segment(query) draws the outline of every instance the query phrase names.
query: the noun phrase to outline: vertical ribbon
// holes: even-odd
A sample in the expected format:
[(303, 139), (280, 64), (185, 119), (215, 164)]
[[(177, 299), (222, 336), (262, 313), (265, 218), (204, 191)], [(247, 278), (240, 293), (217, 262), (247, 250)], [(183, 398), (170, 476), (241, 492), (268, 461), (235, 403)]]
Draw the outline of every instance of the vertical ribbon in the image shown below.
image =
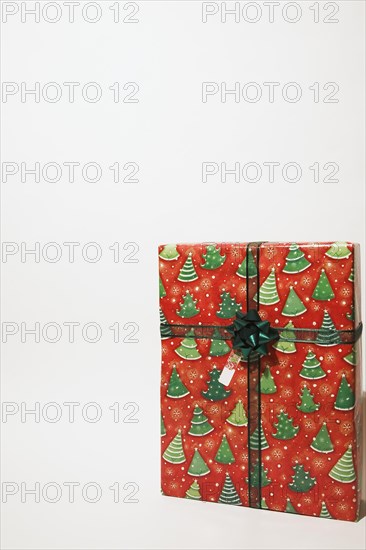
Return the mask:
[[(247, 369), (248, 431), (248, 488), (249, 506), (255, 508), (261, 508), (262, 463), (261, 434), (261, 398), (260, 387), (261, 365), (261, 355), (253, 352), (248, 356)], [(256, 242), (252, 243), (248, 243), (246, 249), (246, 277), (247, 297), (246, 302), (247, 312), (251, 309), (259, 310), (260, 305), (259, 301), (260, 271), (259, 267), (261, 242)], [(252, 278), (249, 277), (249, 254), (253, 255), (253, 259), (256, 266), (256, 277)], [(257, 429), (258, 438), (251, 438)]]

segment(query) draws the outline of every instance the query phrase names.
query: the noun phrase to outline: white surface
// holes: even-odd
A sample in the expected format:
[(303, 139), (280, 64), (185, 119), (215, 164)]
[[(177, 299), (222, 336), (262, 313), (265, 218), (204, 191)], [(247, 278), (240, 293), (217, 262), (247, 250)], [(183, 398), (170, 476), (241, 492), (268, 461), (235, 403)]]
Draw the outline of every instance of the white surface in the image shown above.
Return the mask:
[[(39, 504), (30, 495), (23, 504), (18, 492), (2, 508), (2, 544), (4, 549), (246, 548), (251, 549), (360, 549), (365, 547), (365, 520), (354, 524), (160, 497), (159, 385), (160, 353), (157, 312), (157, 244), (161, 242), (277, 240), (348, 240), (361, 242), (365, 258), (364, 123), (364, 2), (356, 1), (339, 2), (339, 24), (314, 23), (309, 2), (300, 2), (304, 14), (297, 24), (286, 23), (281, 16), (270, 24), (266, 15), (257, 23), (221, 23), (218, 16), (201, 23), (201, 2), (139, 2), (138, 24), (112, 23), (111, 2), (100, 3), (104, 15), (97, 24), (86, 23), (77, 10), (74, 23), (68, 23), (64, 3), (60, 3), (63, 16), (59, 23), (20, 21), (19, 12), (3, 24), (3, 81), (28, 82), (99, 82), (103, 89), (103, 100), (94, 104), (83, 101), (78, 93), (76, 103), (21, 102), (16, 95), (3, 104), (3, 161), (34, 163), (75, 161), (100, 163), (105, 174), (99, 183), (88, 183), (78, 176), (73, 184), (64, 176), (58, 183), (21, 181), (17, 175), (3, 185), (2, 239), (15, 243), (58, 242), (64, 255), (56, 264), (28, 257), (23, 264), (18, 253), (3, 263), (3, 321), (32, 323), (97, 322), (103, 332), (98, 344), (83, 342), (78, 328), (74, 344), (68, 342), (65, 326), (59, 342), (21, 343), (18, 333), (3, 348), (3, 401), (33, 405), (57, 402), (63, 415), (57, 423), (14, 415), (2, 422), (3, 482), (35, 484), (57, 483), (63, 490), (59, 502), (51, 504), (41, 495)], [(232, 82), (298, 82), (304, 91), (303, 100), (292, 104), (277, 98), (274, 103), (220, 102), (217, 95), (202, 104), (201, 87), (203, 81)], [(201, 183), (201, 162), (265, 162), (300, 163), (304, 175), (299, 183), (288, 183), (279, 178), (273, 183), (220, 182), (216, 177)], [(77, 251), (74, 264), (65, 258), (67, 242), (97, 242), (104, 253), (98, 263), (87, 263)], [(139, 104), (113, 103), (108, 86), (118, 81), (139, 83)], [(117, 162), (138, 162), (140, 183), (114, 184), (108, 167)], [(314, 103), (309, 88), (314, 82), (338, 82), (338, 104)], [(140, 326), (139, 344), (114, 343), (110, 325), (134, 322)], [(340, 166), (339, 183), (314, 183), (309, 165), (335, 162)], [(139, 263), (114, 263), (110, 245), (137, 242)], [(138, 503), (113, 502), (112, 484), (138, 483)], [(138, 404), (137, 423), (114, 423), (110, 406), (119, 401), (123, 416), (134, 410), (121, 408), (126, 402)], [(82, 499), (80, 487), (93, 480), (103, 490), (99, 502), (92, 504)], [(79, 410), (88, 402), (97, 402), (103, 415), (99, 422), (85, 422)], [(79, 402), (74, 423), (68, 422), (66, 402)], [(74, 503), (69, 503), (65, 482), (78, 481)], [(122, 490), (123, 499), (132, 488)]]

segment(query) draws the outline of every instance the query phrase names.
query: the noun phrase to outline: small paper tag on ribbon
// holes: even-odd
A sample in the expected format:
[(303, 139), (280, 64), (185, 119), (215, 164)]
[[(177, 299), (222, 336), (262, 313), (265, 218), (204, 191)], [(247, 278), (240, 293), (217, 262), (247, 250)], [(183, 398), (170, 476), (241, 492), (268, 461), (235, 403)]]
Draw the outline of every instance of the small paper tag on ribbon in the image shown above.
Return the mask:
[(229, 386), (231, 381), (238, 366), (241, 360), (241, 355), (238, 355), (233, 349), (228, 358), (228, 360), (219, 378), (219, 382), (225, 386)]

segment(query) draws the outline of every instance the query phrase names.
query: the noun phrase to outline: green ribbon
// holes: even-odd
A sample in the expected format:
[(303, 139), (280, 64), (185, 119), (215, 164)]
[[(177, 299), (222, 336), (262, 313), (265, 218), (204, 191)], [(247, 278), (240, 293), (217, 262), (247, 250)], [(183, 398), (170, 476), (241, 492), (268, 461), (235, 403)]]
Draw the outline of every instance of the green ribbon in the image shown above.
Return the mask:
[(248, 360), (253, 354), (257, 354), (261, 357), (268, 353), (267, 345), (271, 342), (275, 341), (279, 339), (279, 333), (275, 328), (271, 327), (269, 322), (261, 319), (257, 311), (253, 309), (249, 309), (245, 314), (240, 311), (236, 313), (236, 319), (233, 324), (227, 327), (228, 332), (232, 335), (233, 349), (240, 351), (243, 359)]

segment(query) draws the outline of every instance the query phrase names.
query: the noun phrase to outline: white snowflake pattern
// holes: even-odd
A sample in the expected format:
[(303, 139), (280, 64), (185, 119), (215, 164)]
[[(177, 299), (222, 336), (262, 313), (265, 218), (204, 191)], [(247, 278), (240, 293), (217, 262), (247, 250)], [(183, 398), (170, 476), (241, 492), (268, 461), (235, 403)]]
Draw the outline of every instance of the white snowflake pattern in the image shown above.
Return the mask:
[(344, 287), (341, 289), (341, 293), (344, 297), (348, 297), (351, 295), (351, 291), (350, 288), (346, 287)]
[(245, 285), (239, 285), (238, 289), (239, 295), (246, 295), (247, 290)]
[(340, 431), (345, 435), (349, 435), (353, 430), (353, 423), (349, 421), (343, 421), (340, 426)]
[(242, 375), (237, 378), (237, 384), (240, 385), (245, 385), (246, 383), (246, 376)]
[(311, 285), (312, 281), (312, 278), (309, 276), (304, 276), (301, 281), (303, 285), (307, 287)]
[(348, 505), (344, 502), (342, 502), (337, 505), (337, 510), (341, 512), (347, 511), (348, 509)]
[(277, 252), (275, 247), (271, 245), (265, 247), (265, 253), (267, 257), (267, 258), (271, 259), (275, 256), (276, 252)]
[(304, 422), (304, 427), (305, 429), (310, 431), (311, 430), (314, 428), (314, 422), (310, 419), (306, 419)]
[(288, 398), (292, 396), (293, 395), (293, 391), (290, 387), (286, 387), (282, 389), (281, 394), (283, 397)]
[(179, 295), (181, 293), (181, 289), (179, 287), (174, 285), (171, 289), (171, 293), (174, 295)]
[(279, 366), (283, 368), (287, 366), (288, 364), (288, 360), (283, 358), (282, 357), (279, 361)]
[(332, 387), (327, 384), (323, 384), (319, 387), (319, 391), (322, 396), (326, 396), (332, 393)]
[(343, 496), (344, 492), (342, 488), (337, 486), (336, 485), (333, 489), (333, 494), (336, 496)]
[(236, 259), (236, 258), (240, 257), (240, 249), (236, 247), (232, 247), (230, 251), (230, 256), (231, 254), (232, 258)]
[(283, 457), (283, 453), (281, 449), (280, 449), (277, 448), (272, 451), (273, 458), (279, 460)]
[(198, 371), (195, 369), (191, 369), (193, 370), (189, 370), (187, 374), (189, 379), (195, 380), (196, 378), (197, 380), (198, 375)]
[(209, 412), (214, 415), (219, 413), (220, 411), (220, 407), (217, 405), (212, 405), (211, 407), (210, 405)]
[(182, 410), (178, 408), (173, 408), (171, 412), (171, 415), (174, 420), (176, 420), (180, 419), (183, 415), (183, 414)]
[(304, 504), (311, 504), (312, 502), (312, 498), (309, 496), (304, 496), (302, 500)]
[(314, 468), (318, 470), (322, 470), (326, 465), (326, 463), (324, 459), (322, 458), (315, 458), (313, 462)]
[(208, 279), (203, 279), (201, 283), (201, 286), (203, 290), (208, 290), (211, 286), (211, 281)]
[(213, 449), (215, 445), (214, 441), (212, 439), (208, 439), (205, 443), (205, 447), (209, 449)]

